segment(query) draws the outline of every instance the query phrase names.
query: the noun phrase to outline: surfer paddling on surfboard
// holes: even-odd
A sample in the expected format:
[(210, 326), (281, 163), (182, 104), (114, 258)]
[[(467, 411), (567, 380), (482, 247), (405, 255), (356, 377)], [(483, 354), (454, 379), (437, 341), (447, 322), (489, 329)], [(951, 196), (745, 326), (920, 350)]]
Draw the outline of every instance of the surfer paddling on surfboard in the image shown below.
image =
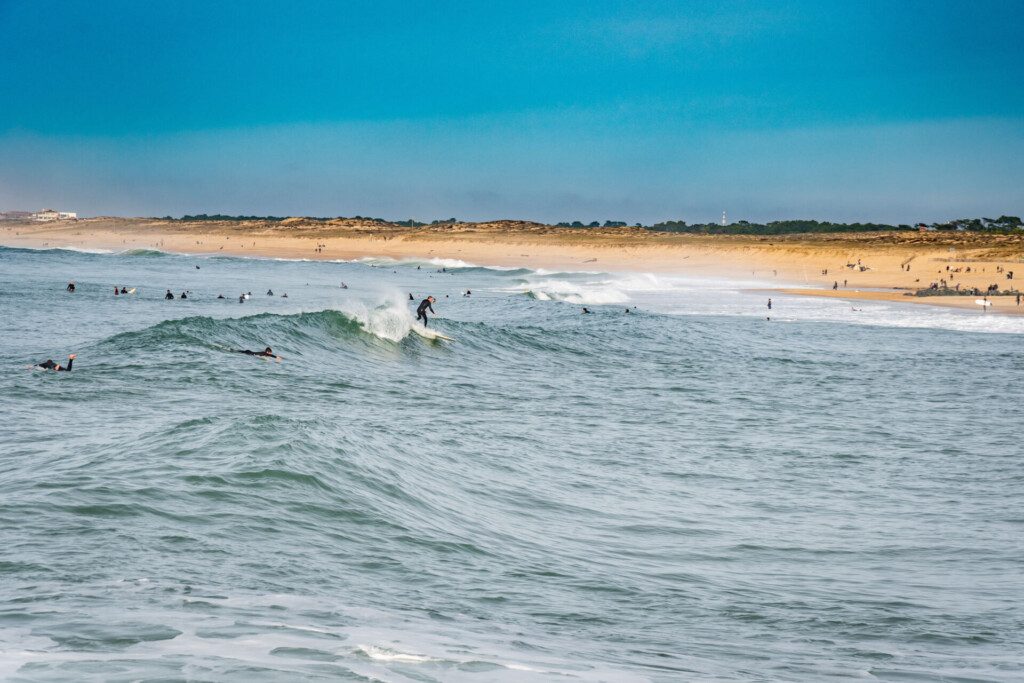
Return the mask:
[(428, 319), (426, 312), (429, 308), (430, 314), (436, 314), (432, 307), (432, 303), (437, 300), (432, 296), (429, 296), (420, 303), (417, 309), (417, 321), (422, 320), (425, 328), (428, 324)]
[(273, 353), (271, 347), (267, 346), (264, 351), (241, 350), (235, 350), (236, 352), (251, 356), (266, 358), (273, 358), (280, 361), (281, 357)]
[(60, 371), (65, 371), (70, 372), (72, 369), (73, 362), (76, 357), (76, 354), (69, 354), (67, 366), (63, 366), (50, 359), (42, 363), (36, 364), (34, 367), (47, 370)]

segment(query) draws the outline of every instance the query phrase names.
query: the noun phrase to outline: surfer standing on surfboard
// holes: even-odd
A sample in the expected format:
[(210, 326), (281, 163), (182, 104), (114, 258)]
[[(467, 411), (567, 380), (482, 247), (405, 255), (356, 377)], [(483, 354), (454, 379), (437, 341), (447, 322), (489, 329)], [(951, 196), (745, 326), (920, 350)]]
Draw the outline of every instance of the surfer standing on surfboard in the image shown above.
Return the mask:
[(417, 316), (416, 320), (418, 321), (422, 319), (424, 326), (427, 327), (428, 323), (428, 319), (426, 312), (429, 308), (430, 314), (436, 314), (432, 307), (432, 303), (437, 300), (432, 296), (429, 296), (420, 303), (417, 309)]

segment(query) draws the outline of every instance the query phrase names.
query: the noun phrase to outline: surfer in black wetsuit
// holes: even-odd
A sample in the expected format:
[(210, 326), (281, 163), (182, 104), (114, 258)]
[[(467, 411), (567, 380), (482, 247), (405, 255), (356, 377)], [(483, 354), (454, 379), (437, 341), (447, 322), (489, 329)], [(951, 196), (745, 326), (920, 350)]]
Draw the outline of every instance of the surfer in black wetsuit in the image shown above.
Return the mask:
[(64, 367), (56, 363), (51, 359), (49, 359), (43, 363), (38, 364), (34, 367), (50, 370), (59, 371), (71, 371), (74, 359), (76, 358), (76, 354), (69, 354), (68, 365)]
[(281, 357), (273, 353), (271, 347), (267, 346), (264, 351), (257, 352), (249, 350), (237, 350), (235, 351), (243, 354), (252, 356), (274, 358), (280, 360)]
[(165, 295), (165, 300), (172, 300), (175, 298), (172, 292), (168, 289)]
[(425, 311), (429, 310), (432, 314), (436, 314), (431, 304), (436, 301), (433, 296), (429, 296), (420, 303), (417, 309), (417, 321), (422, 320), (425, 327), (428, 325), (428, 318)]
[(75, 292), (76, 288), (76, 286), (74, 282), (69, 282), (66, 288), (66, 291), (73, 293)]

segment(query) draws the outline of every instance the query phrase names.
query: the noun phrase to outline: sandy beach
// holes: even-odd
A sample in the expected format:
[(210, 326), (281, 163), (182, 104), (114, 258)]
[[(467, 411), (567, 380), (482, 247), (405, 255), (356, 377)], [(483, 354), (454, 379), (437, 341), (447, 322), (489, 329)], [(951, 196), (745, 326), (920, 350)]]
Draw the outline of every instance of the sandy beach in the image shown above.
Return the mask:
[[(414, 228), (348, 219), (323, 220), (292, 218), (281, 221), (213, 221), (189, 222), (134, 218), (93, 218), (70, 221), (0, 224), (0, 244), (11, 247), (100, 249), (117, 250), (149, 248), (181, 253), (324, 260), (372, 257), (457, 259), (482, 265), (578, 270), (657, 272), (710, 276), (779, 283), (764, 289), (794, 294), (965, 308), (981, 311), (976, 296), (914, 296), (914, 292), (944, 281), (949, 288), (982, 289), (997, 284), (1000, 290), (1019, 290), (1018, 281), (1024, 277), (1024, 235), (918, 232), (765, 236), (711, 236), (657, 233), (638, 228), (568, 229), (521, 221), (465, 223)], [(992, 313), (1024, 314), (1014, 296), (989, 297)]]

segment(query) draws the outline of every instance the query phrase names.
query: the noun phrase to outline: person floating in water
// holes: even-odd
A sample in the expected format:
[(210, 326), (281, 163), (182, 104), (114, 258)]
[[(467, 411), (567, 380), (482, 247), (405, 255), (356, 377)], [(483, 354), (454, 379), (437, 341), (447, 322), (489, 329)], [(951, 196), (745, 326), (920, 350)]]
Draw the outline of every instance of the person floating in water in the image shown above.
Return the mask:
[(244, 303), (246, 298), (244, 293), (239, 295), (239, 304)]
[(186, 294), (186, 292), (182, 292), (180, 296), (180, 299), (186, 299), (188, 298)]
[(49, 359), (43, 363), (37, 364), (33, 367), (50, 370), (59, 371), (66, 371), (70, 372), (72, 369), (73, 362), (76, 357), (76, 354), (70, 354), (68, 358), (68, 362), (66, 367), (56, 363), (51, 359)]
[(466, 290), (465, 294), (464, 292), (464, 297), (471, 297), (472, 295), (472, 294), (471, 290)]
[(272, 290), (270, 289), (268, 289), (267, 294), (267, 296), (272, 296), (274, 295)]
[(348, 289), (348, 287), (346, 283), (344, 282), (342, 282), (340, 286), (340, 288), (344, 289)]
[(268, 346), (262, 351), (240, 350), (236, 350), (236, 352), (251, 356), (270, 358), (281, 360), (281, 357), (273, 353), (272, 349)]
[(224, 299), (226, 298), (222, 295), (224, 294), (219, 294), (217, 298), (220, 299)]
[(66, 288), (66, 291), (69, 292), (74, 293), (76, 289), (76, 286), (74, 282), (69, 282)]
[(422, 320), (425, 327), (428, 325), (428, 318), (425, 311), (429, 310), (431, 314), (436, 314), (431, 304), (437, 300), (433, 296), (429, 296), (420, 303), (417, 309), (417, 321)]
[(288, 298), (288, 294), (286, 292), (281, 295), (282, 298)]
[(582, 309), (582, 314), (590, 314), (591, 312), (588, 308), (584, 307)]
[(408, 296), (410, 301), (414, 301), (414, 297), (412, 293), (408, 293), (410, 294)]
[(129, 293), (126, 287), (122, 286), (120, 292), (122, 294), (127, 294)]
[(165, 296), (165, 300), (172, 300), (175, 298), (172, 292), (168, 289), (166, 292)]

